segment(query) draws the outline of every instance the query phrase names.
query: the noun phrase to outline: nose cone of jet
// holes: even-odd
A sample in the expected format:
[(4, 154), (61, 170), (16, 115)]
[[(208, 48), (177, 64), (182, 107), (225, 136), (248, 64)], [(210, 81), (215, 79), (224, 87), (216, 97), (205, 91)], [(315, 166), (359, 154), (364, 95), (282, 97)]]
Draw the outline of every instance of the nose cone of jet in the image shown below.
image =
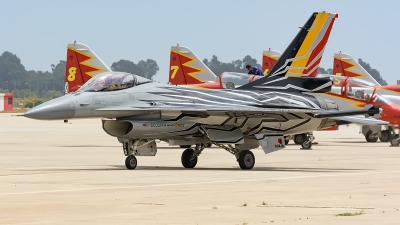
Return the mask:
[(24, 114), (24, 116), (32, 119), (45, 120), (70, 119), (73, 118), (75, 114), (75, 107), (73, 101), (72, 102), (68, 96), (64, 96), (49, 101), (39, 105), (31, 109)]

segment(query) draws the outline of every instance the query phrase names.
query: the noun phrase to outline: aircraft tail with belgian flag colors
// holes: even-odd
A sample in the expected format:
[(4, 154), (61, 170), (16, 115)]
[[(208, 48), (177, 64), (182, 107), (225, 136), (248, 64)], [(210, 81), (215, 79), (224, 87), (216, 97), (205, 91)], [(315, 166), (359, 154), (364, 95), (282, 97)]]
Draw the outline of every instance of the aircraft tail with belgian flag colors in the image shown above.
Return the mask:
[(280, 58), (268, 73), (268, 76), (280, 76), (299, 77), (303, 76), (314, 77), (317, 75), (319, 65), (322, 58), (323, 52), (330, 35), (335, 19), (338, 18), (338, 14), (336, 14), (325, 12), (314, 12), (309, 19), (300, 30), (288, 47), (283, 53)]
[(218, 78), (189, 48), (177, 45), (171, 47), (170, 56), (170, 65), (169, 80), (170, 84), (177, 85), (195, 84), (211, 82), (215, 82)]
[(66, 71), (65, 78), (65, 93), (74, 92), (91, 78), (96, 75), (103, 72), (111, 72), (111, 70), (88, 46), (74, 42), (73, 44), (68, 44), (67, 49)]
[(351, 77), (362, 79), (372, 83), (376, 85), (376, 86), (380, 86), (380, 84), (351, 56), (347, 54), (340, 52), (334, 54), (333, 74), (336, 75), (342, 76)]
[(264, 75), (267, 75), (272, 68), (276, 63), (282, 54), (282, 53), (279, 52), (275, 50), (271, 50), (269, 47), (268, 51), (263, 51), (262, 64), (262, 68)]
[[(331, 83), (314, 78), (317, 74), (319, 65), (322, 58), (323, 52), (330, 35), (335, 19), (338, 18), (338, 14), (336, 14), (325, 12), (314, 12), (297, 34), (265, 77), (261, 78), (250, 83), (239, 87), (239, 89), (270, 88), (298, 91), (323, 92), (327, 91), (330, 87)], [(296, 78), (305, 77), (309, 77), (309, 80), (299, 79), (285, 79), (289, 77)]]

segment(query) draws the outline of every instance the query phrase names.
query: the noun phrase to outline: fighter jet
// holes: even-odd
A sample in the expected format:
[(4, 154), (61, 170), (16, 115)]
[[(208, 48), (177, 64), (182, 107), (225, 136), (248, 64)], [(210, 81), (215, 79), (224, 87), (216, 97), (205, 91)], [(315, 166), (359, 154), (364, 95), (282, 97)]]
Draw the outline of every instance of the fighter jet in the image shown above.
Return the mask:
[[(303, 133), (335, 125), (335, 117), (347, 118), (351, 119), (351, 115), (363, 115), (374, 116), (380, 113), (379, 107), (373, 107), (357, 110), (339, 111), (337, 106), (333, 101), (301, 93), (299, 90), (311, 92), (324, 92), (329, 91), (332, 84), (331, 80), (327, 78), (299, 78), (283, 79), (279, 76), (262, 78), (255, 82), (258, 86), (281, 85), (290, 87), (283, 91), (253, 90), (252, 83), (242, 86), (242, 90), (234, 89), (215, 90), (197, 89), (169, 85), (154, 82), (136, 75), (122, 72), (103, 72), (93, 77), (76, 91), (44, 103), (33, 108), (24, 114), (25, 117), (42, 120), (56, 120), (97, 117), (102, 119), (103, 130), (108, 134), (117, 138), (122, 145), (126, 157), (125, 164), (128, 169), (135, 169), (137, 165), (137, 156), (155, 156), (157, 152), (156, 140), (166, 140), (172, 145), (192, 145), (196, 147), (186, 149), (182, 154), (181, 159), (182, 165), (186, 168), (195, 168), (198, 158), (207, 145), (211, 143), (233, 154), (238, 162), (241, 169), (252, 169), (255, 163), (255, 156), (250, 150), (261, 146), (266, 154), (285, 148), (284, 135)], [(301, 42), (293, 42), (287, 47), (293, 49), (304, 40), (304, 35), (308, 34), (302, 29), (296, 37)], [(304, 27), (310, 28), (317, 14), (313, 14)], [(365, 122), (377, 120), (365, 118)]]

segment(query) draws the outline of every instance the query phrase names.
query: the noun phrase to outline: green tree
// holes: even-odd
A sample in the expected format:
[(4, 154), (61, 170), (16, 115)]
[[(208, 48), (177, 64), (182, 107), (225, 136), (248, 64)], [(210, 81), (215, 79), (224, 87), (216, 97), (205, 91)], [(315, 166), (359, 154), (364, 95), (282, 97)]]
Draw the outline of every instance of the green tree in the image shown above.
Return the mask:
[(202, 61), (206, 66), (210, 68), (210, 69), (214, 74), (218, 76), (224, 72), (232, 72), (247, 73), (247, 71), (245, 68), (246, 65), (249, 64), (253, 66), (257, 66), (261, 68), (261, 65), (257, 63), (257, 60), (248, 55), (243, 58), (243, 60), (237, 59), (239, 60), (234, 60), (228, 63), (223, 62), (219, 61), (217, 56), (213, 55), (210, 60), (206, 58)]
[(365, 62), (360, 58), (359, 60), (358, 58), (358, 63), (376, 80), (379, 84), (384, 85), (388, 85), (388, 83), (384, 80), (380, 74), (380, 73), (377, 69), (373, 69), (370, 65), (370, 64)]
[(155, 60), (149, 59), (145, 60), (147, 61), (142, 60), (137, 64), (131, 61), (127, 60), (121, 60), (112, 64), (111, 69), (114, 71), (125, 72), (134, 74), (150, 79), (156, 74), (159, 69), (159, 68)]
[(259, 66), (257, 67), (261, 68), (261, 65), (257, 63), (257, 60), (253, 58), (249, 55), (248, 55), (244, 57), (242, 61), (243, 63), (243, 65), (244, 69), (246, 65), (249, 64), (253, 66)]
[(149, 59), (145, 60), (147, 61), (140, 60), (137, 65), (143, 73), (144, 74), (137, 74), (144, 77), (148, 79), (152, 79), (153, 76), (158, 72), (159, 68), (155, 60)]
[(23, 80), (25, 78), (26, 72), (26, 71), (20, 60), (16, 55), (6, 51), (0, 57), (0, 79), (1, 83), (0, 83), (2, 88), (5, 89), (12, 90), (13, 84), (15, 85), (15, 82), (19, 80)]
[(325, 70), (323, 67), (318, 67), (318, 72), (316, 73), (321, 74), (332, 74), (333, 72), (332, 68), (329, 68)]

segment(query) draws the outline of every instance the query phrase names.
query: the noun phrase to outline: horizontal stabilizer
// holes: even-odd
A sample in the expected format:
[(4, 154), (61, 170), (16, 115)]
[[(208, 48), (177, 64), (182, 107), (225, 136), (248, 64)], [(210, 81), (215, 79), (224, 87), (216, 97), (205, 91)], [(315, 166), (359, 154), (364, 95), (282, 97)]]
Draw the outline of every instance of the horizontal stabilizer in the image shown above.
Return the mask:
[(276, 76), (274, 77), (270, 77), (262, 78), (245, 85), (239, 87), (236, 89), (247, 90), (256, 90), (254, 89), (263, 90), (278, 90), (288, 92), (305, 92), (322, 93), (331, 92), (332, 82), (330, 78), (316, 78), (306, 77), (302, 78), (294, 77), (282, 77)]
[(285, 148), (285, 140), (282, 134), (255, 134), (257, 140), (259, 141), (260, 145), (265, 153), (266, 154)]

